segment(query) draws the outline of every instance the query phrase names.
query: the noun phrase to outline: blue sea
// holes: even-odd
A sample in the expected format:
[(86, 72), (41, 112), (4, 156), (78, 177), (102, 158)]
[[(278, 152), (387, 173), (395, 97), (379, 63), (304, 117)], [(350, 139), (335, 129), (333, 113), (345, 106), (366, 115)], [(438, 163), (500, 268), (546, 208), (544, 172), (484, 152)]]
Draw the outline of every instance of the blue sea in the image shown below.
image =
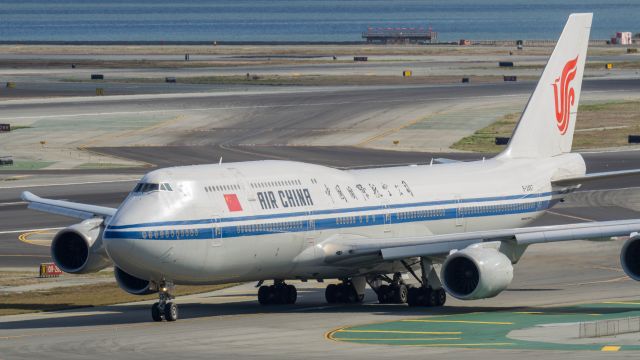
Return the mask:
[(264, 41), (339, 42), (360, 41), (362, 32), (369, 27), (431, 27), (438, 32), (440, 41), (499, 39), (554, 39), (558, 36), (569, 12), (594, 12), (594, 18), (591, 39), (608, 39), (617, 31), (640, 32), (640, 0), (447, 0), (433, 1), (403, 0), (332, 0), (328, 1), (298, 0), (171, 1), (167, 0), (22, 0), (10, 1), (0, 0), (0, 41), (225, 41), (229, 42)]

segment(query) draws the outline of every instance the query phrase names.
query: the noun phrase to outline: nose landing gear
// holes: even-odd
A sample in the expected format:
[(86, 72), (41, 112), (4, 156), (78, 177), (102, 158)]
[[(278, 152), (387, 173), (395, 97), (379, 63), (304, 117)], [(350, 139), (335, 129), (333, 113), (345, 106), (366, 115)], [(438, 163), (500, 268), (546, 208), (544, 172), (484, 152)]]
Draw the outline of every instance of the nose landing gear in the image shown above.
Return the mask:
[(268, 286), (260, 286), (258, 293), (258, 300), (261, 305), (272, 305), (295, 304), (297, 297), (297, 291), (295, 286), (286, 284), (283, 280), (275, 280), (274, 285)]
[(158, 296), (159, 294), (159, 302), (154, 303), (151, 308), (152, 319), (157, 322), (164, 320), (171, 322), (178, 320), (178, 308), (175, 303), (171, 302), (175, 297), (171, 293), (175, 288), (174, 284), (169, 282), (163, 282), (159, 287)]

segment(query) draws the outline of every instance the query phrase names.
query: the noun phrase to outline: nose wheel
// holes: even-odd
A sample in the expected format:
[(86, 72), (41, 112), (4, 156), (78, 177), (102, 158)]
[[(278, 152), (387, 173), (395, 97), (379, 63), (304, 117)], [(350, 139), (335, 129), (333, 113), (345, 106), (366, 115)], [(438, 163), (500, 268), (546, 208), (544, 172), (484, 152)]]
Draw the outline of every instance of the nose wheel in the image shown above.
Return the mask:
[(175, 298), (171, 293), (174, 288), (174, 284), (165, 282), (164, 284), (159, 287), (159, 301), (153, 304), (151, 308), (151, 315), (153, 320), (157, 322), (164, 320), (171, 322), (178, 320), (178, 309), (177, 304), (171, 301)]

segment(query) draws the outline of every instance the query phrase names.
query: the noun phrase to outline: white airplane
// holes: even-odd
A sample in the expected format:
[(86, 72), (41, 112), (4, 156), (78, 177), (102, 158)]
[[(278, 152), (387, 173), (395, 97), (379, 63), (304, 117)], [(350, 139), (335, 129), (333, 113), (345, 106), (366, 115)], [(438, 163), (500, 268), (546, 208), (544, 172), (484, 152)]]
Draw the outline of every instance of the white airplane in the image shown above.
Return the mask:
[[(535, 227), (524, 227), (585, 182), (640, 173), (636, 170), (586, 174), (585, 162), (579, 153), (570, 153), (593, 14), (572, 14), (526, 107), (506, 149), (494, 158), (480, 161), (342, 171), (327, 167), (291, 161), (262, 161), (177, 167), (155, 170), (145, 175), (118, 209), (41, 198), (25, 191), (22, 197), (32, 209), (84, 219), (79, 223), (59, 231), (51, 243), (51, 255), (56, 264), (67, 273), (90, 273), (114, 265), (117, 282), (123, 290), (133, 294), (159, 293), (159, 301), (151, 307), (154, 321), (175, 321), (179, 315), (172, 294), (175, 284), (211, 284), (274, 280), (274, 285), (259, 287), (258, 298), (261, 304), (291, 304), (296, 302), (296, 289), (284, 280), (309, 280), (340, 279), (342, 283), (327, 285), (325, 295), (329, 303), (361, 302), (367, 282), (383, 303), (407, 303), (412, 306), (439, 306), (445, 303), (447, 293), (461, 300), (481, 299), (496, 296), (510, 285), (514, 267), (529, 245), (546, 242), (631, 236), (620, 253), (623, 270), (631, 277), (640, 281), (640, 219)], [(420, 285), (407, 287), (401, 274), (412, 274)]]

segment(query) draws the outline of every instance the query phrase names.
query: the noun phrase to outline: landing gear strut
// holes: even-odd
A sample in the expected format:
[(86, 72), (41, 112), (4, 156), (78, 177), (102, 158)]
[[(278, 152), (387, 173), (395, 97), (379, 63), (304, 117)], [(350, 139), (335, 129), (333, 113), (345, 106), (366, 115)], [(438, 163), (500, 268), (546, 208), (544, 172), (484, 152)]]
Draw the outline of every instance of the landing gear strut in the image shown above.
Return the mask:
[(272, 305), (295, 304), (297, 297), (297, 291), (295, 286), (285, 284), (285, 282), (281, 280), (275, 280), (274, 285), (268, 286), (260, 286), (258, 293), (258, 300), (261, 305)]
[(170, 282), (162, 282), (159, 287), (158, 296), (159, 294), (159, 302), (153, 303), (151, 310), (152, 319), (158, 322), (163, 320), (163, 319), (170, 322), (178, 320), (178, 308), (175, 303), (171, 302), (175, 297), (170, 293), (175, 289), (174, 285)]
[[(338, 303), (359, 303), (363, 301), (364, 297), (364, 293), (360, 294), (359, 293), (357, 288), (359, 284), (355, 284), (355, 279), (345, 279), (339, 284), (331, 284), (326, 287), (325, 294), (326, 301), (331, 304)], [(364, 283), (360, 286), (364, 289)]]
[(442, 287), (436, 272), (433, 267), (431, 261), (425, 258), (421, 258), (420, 262), (421, 270), (421, 275), (419, 278), (410, 266), (403, 262), (405, 266), (414, 277), (420, 282), (421, 286), (419, 287), (413, 287), (408, 290), (407, 302), (409, 306), (423, 306), (427, 307), (432, 306), (441, 306), (445, 304), (446, 300), (446, 293)]

